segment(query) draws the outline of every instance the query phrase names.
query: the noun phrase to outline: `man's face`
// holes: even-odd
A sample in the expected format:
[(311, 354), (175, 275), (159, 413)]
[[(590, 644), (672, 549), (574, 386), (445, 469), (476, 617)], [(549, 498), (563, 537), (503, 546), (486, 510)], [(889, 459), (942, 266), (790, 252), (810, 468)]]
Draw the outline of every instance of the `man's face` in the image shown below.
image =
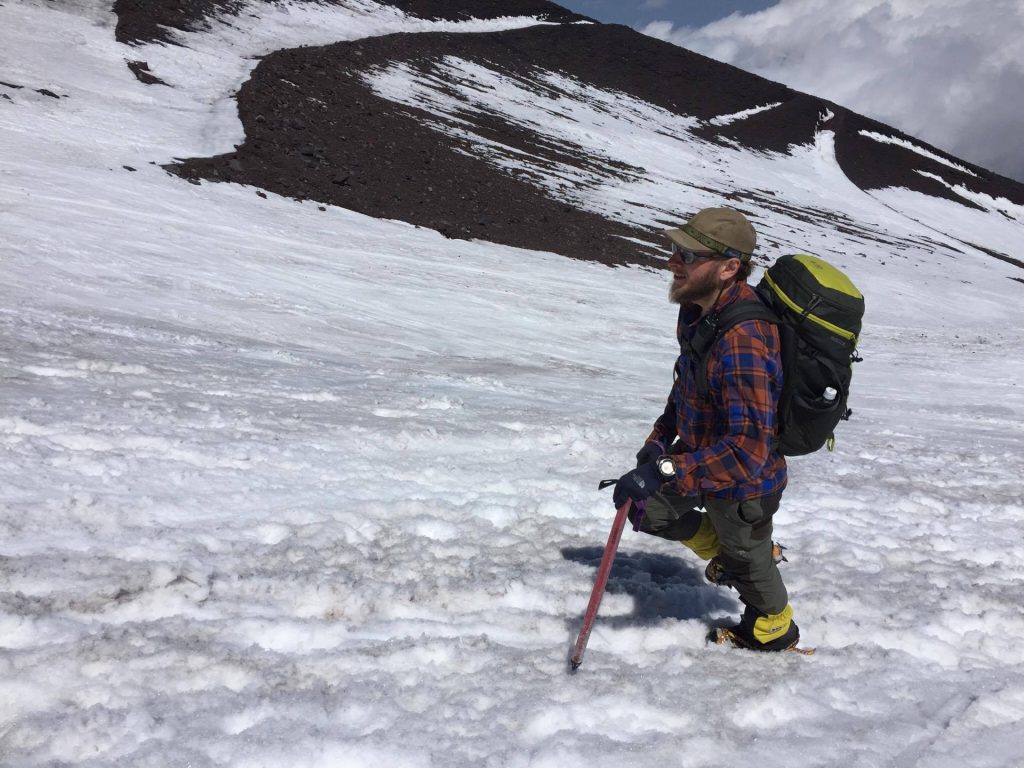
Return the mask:
[(714, 300), (717, 293), (725, 284), (720, 275), (723, 259), (713, 258), (715, 254), (709, 253), (697, 259), (691, 264), (686, 264), (678, 253), (674, 253), (668, 263), (672, 276), (669, 288), (669, 300), (676, 304), (708, 303)]

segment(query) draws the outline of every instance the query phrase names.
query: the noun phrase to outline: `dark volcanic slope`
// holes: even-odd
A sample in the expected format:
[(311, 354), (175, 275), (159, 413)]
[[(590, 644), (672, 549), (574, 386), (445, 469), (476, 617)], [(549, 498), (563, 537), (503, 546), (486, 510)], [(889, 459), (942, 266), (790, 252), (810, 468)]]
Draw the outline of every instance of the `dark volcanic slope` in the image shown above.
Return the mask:
[[(330, 46), (281, 51), (263, 60), (238, 95), (247, 140), (231, 155), (185, 161), (177, 170), (188, 178), (222, 179), (254, 185), (292, 197), (328, 202), (379, 217), (392, 218), (433, 228), (450, 237), (474, 238), (612, 263), (647, 261), (625, 237), (651, 238), (651, 232), (637, 231), (547, 197), (541, 190), (471, 155), (472, 145), (461, 146), (427, 125), (434, 117), (376, 96), (360, 77), (369, 67), (391, 61), (423, 62), (436, 59), (441, 52), (479, 61), (507, 72), (527, 75), (536, 65), (556, 70), (563, 60), (595, 72), (610, 72), (620, 84), (623, 56), (607, 45), (625, 28), (589, 25), (540, 27), (494, 34), (401, 34)], [(482, 133), (505, 144), (584, 168), (595, 161), (567, 146), (552, 146), (495, 116), (484, 125), (476, 122)], [(632, 169), (622, 166), (604, 170), (626, 174)], [(649, 38), (640, 38), (656, 47), (670, 47)]]
[(546, 0), (454, 0), (382, 0), (377, 0), (383, 4), (396, 7), (410, 15), (425, 19), (457, 21), (472, 19), (492, 19), (509, 16), (530, 16), (542, 18), (547, 21), (561, 23), (593, 20), (570, 11)]
[(243, 4), (241, 0), (114, 0), (113, 9), (118, 19), (115, 31), (116, 41), (125, 43), (172, 42), (169, 33), (171, 29), (186, 30), (199, 29), (208, 18), (235, 15)]
[[(892, 127), (843, 109), (836, 117), (836, 158), (840, 166), (853, 183), (863, 189), (891, 187), (904, 187), (937, 197), (943, 197), (964, 205), (972, 205), (939, 182), (921, 175), (918, 170), (932, 173), (972, 191), (1007, 199), (1017, 204), (1024, 204), (1024, 185), (953, 156), (920, 140), (902, 133)], [(861, 130), (903, 139), (972, 171), (974, 176), (954, 169), (899, 146), (881, 143), (860, 134)]]
[[(200, 30), (211, 18), (228, 18), (239, 13), (244, 4), (243, 0), (114, 0), (113, 9), (118, 18), (115, 33), (117, 41), (125, 43), (172, 42), (168, 30)], [(588, 19), (545, 0), (467, 0), (463, 2), (448, 0), (375, 0), (381, 4), (394, 6), (410, 15), (426, 19), (459, 21), (470, 18), (489, 19), (507, 16), (536, 16), (552, 22), (570, 22)], [(330, 0), (323, 0), (324, 4), (330, 4)]]
[[(472, 155), (474, 149), (428, 127), (435, 117), (375, 96), (360, 76), (373, 66), (399, 61), (427, 71), (443, 55), (453, 55), (527, 79), (539, 69), (564, 73), (604, 89), (624, 92), (668, 110), (706, 120), (768, 104), (781, 105), (719, 128), (708, 123), (696, 130), (707, 140), (738, 142), (753, 149), (779, 151), (812, 141), (822, 114), (831, 111), (837, 160), (850, 179), (863, 189), (898, 186), (968, 204), (940, 182), (916, 172), (925, 171), (980, 192), (1024, 204), (1024, 186), (958, 160), (890, 128), (835, 105), (617, 25), (573, 24), (482, 34), (403, 34), (320, 47), (279, 51), (262, 60), (238, 95), (239, 107), (247, 141), (231, 154), (185, 161), (173, 169), (189, 179), (227, 180), (256, 186), (289, 196), (335, 204), (378, 217), (393, 218), (433, 228), (451, 237), (475, 238), (613, 263), (647, 261), (644, 251), (626, 237), (650, 241), (651, 232), (640, 232), (546, 197), (540, 189)], [(570, 144), (553, 145), (494, 114), (483, 118), (465, 113), (479, 134), (528, 153), (607, 175), (631, 176), (642, 171), (586, 155)], [(393, 5), (425, 17), (454, 19), (492, 15), (548, 13), (552, 19), (577, 18), (557, 6), (538, 0), (465, 2), (434, 0), (392, 0)], [(975, 177), (896, 145), (881, 143), (861, 135), (864, 130), (907, 140), (974, 171)], [(211, 0), (184, 0), (182, 6), (139, 0), (118, 0), (116, 10), (130, 2), (180, 14), (188, 10), (191, 25), (203, 17), (194, 10), (226, 7)]]
[[(398, 219), (434, 228), (449, 236), (482, 239), (612, 263), (644, 261), (636, 245), (622, 237), (651, 238), (650, 231), (636, 231), (546, 197), (539, 189), (460, 151), (457, 144), (426, 125), (428, 115), (377, 97), (362, 81), (361, 74), (374, 65), (400, 60), (420, 67), (442, 55), (455, 55), (526, 77), (538, 68), (569, 73), (603, 88), (628, 92), (664, 108), (705, 118), (747, 109), (751, 104), (808, 99), (790, 89), (615, 25), (564, 25), (485, 34), (401, 34), (329, 46), (281, 51), (264, 59), (238, 94), (247, 140), (232, 154), (184, 162), (177, 170), (186, 177), (228, 180), (258, 186), (292, 197), (328, 202), (376, 216)], [(582, 167), (595, 162), (570, 146), (552, 147), (495, 116), (480, 132), (505, 144)], [(788, 124), (783, 136), (762, 136), (762, 146), (784, 146), (812, 139), (820, 101), (814, 101), (801, 125)], [(705, 85), (713, 81), (720, 85), (709, 94)], [(631, 168), (609, 169), (629, 175)]]

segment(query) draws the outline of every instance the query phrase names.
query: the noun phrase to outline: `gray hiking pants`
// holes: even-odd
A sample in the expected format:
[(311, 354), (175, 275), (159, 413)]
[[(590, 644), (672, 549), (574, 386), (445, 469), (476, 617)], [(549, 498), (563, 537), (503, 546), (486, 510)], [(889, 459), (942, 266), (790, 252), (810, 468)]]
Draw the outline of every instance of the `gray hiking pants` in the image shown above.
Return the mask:
[[(647, 500), (646, 510), (640, 526), (640, 531), (688, 545), (698, 533), (702, 524), (702, 514), (706, 514), (717, 536), (719, 547), (718, 559), (727, 577), (720, 582), (736, 588), (742, 602), (761, 614), (770, 615), (781, 613), (788, 603), (788, 594), (772, 554), (772, 518), (779, 507), (781, 492), (775, 495), (739, 502), (708, 497), (685, 497), (669, 492), (656, 494)], [(629, 519), (634, 520), (635, 510), (631, 510)]]

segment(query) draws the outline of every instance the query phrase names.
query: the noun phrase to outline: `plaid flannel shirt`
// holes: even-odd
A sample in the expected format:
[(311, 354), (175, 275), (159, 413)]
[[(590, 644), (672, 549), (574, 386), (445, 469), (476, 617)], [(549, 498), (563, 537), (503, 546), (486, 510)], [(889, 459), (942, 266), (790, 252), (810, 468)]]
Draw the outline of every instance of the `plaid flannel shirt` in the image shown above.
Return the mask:
[[(709, 356), (707, 373), (708, 395), (705, 400), (698, 395), (688, 342), (701, 318), (698, 305), (680, 308), (677, 332), (682, 350), (676, 365), (676, 376), (664, 413), (656, 422), (648, 441), (657, 441), (667, 446), (676, 438), (677, 490), (686, 497), (701, 495), (740, 501), (783, 491), (787, 480), (785, 459), (770, 448), (777, 431), (777, 412), (783, 376), (779, 335), (773, 324), (758, 319), (739, 323), (721, 336)], [(735, 284), (723, 292), (715, 308), (719, 311), (735, 301), (758, 300), (752, 288), (743, 282)]]

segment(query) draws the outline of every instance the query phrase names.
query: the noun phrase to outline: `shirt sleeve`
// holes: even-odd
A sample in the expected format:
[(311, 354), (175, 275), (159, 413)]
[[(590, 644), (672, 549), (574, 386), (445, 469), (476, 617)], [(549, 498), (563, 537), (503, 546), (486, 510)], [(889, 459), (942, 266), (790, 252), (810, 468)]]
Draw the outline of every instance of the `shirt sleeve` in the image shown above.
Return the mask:
[(719, 421), (716, 433), (723, 436), (712, 445), (677, 457), (677, 484), (681, 493), (691, 495), (722, 490), (753, 481), (771, 458), (773, 439), (776, 431), (777, 405), (782, 383), (782, 372), (778, 338), (772, 327), (762, 321), (749, 321), (737, 325), (725, 333), (719, 341), (709, 378), (714, 383), (710, 392)]

